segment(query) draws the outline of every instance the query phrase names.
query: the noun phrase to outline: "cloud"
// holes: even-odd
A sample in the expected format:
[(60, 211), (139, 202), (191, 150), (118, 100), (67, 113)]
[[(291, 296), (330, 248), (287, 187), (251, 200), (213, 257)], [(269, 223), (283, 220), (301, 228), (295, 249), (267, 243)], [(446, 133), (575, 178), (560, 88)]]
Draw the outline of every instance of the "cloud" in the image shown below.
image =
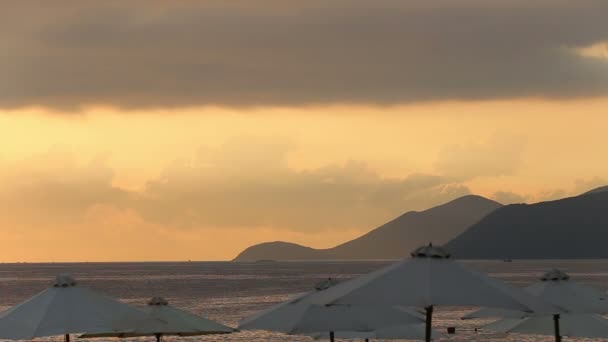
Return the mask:
[[(107, 229), (102, 213), (108, 213), (108, 222), (120, 222), (117, 226), (125, 226), (123, 218), (159, 229), (174, 230), (186, 230), (262, 228), (298, 232), (344, 231), (358, 229), (369, 229), (407, 211), (426, 209), (469, 193), (467, 186), (450, 182), (438, 175), (412, 174), (403, 178), (384, 178), (362, 162), (354, 161), (307, 170), (295, 170), (288, 165), (288, 154), (296, 148), (287, 138), (245, 136), (230, 140), (218, 148), (203, 148), (198, 155), (189, 160), (177, 161), (167, 168), (159, 178), (150, 181), (142, 191), (130, 191), (113, 185), (113, 171), (101, 159), (79, 164), (71, 154), (60, 149), (51, 151), (16, 163), (3, 163), (0, 174), (0, 200), (6, 204), (0, 207), (0, 222), (6, 226), (25, 225), (41, 230), (83, 224), (81, 229), (96, 234), (95, 229)], [(90, 223), (94, 218), (98, 224)]]
[(522, 153), (526, 144), (526, 138), (521, 136), (508, 134), (495, 134), (483, 143), (468, 143), (447, 145), (439, 152), (435, 167), (439, 173), (460, 181), (472, 179), (478, 177), (493, 177), (506, 175), (510, 175), (516, 172), (521, 164)]
[(594, 189), (608, 185), (608, 181), (601, 177), (596, 176), (588, 179), (577, 179), (574, 181), (574, 185), (565, 189), (558, 189), (546, 191), (539, 193), (536, 197), (538, 201), (548, 201), (557, 200), (568, 197), (578, 196)]
[(517, 194), (512, 192), (504, 191), (498, 191), (493, 194), (492, 198), (498, 202), (505, 205), (509, 204), (520, 203), (526, 203), (529, 198), (526, 196)]
[(601, 187), (608, 186), (608, 180), (597, 176), (589, 179), (577, 179), (575, 182), (574, 194), (578, 195), (592, 190)]
[(608, 60), (608, 41), (604, 41), (593, 44), (580, 48), (577, 50), (580, 55), (593, 58)]
[(607, 2), (599, 0), (566, 1), (558, 0), (491, 2), (478, 0), (452, 1), (381, 1), (343, 0), (295, 2), (274, 0), (258, 0), (254, 2), (196, 1), (173, 2), (128, 0), (119, 2), (21, 1), (5, 8), (0, 14), (0, 71), (4, 77), (0, 89), (0, 107), (9, 108), (38, 105), (62, 109), (75, 109), (81, 106), (100, 104), (130, 108), (217, 105), (223, 106), (280, 105), (308, 105), (334, 103), (390, 104), (453, 99), (467, 100), (524, 97), (560, 97), (600, 96), (608, 94), (608, 61), (584, 49), (608, 40)]
[(596, 176), (588, 179), (575, 179), (573, 186), (568, 186), (566, 189), (560, 188), (542, 191), (534, 195), (525, 196), (529, 201), (532, 197), (536, 202), (543, 201), (550, 201), (562, 199), (568, 197), (578, 196), (600, 187), (604, 187), (608, 185), (608, 181), (601, 177)]
[(0, 200), (3, 204), (0, 208), (0, 214), (4, 217), (18, 218), (22, 223), (27, 222), (39, 224), (53, 225), (77, 222), (87, 215), (87, 211), (93, 206), (109, 204), (118, 208), (123, 207), (128, 203), (129, 193), (112, 185), (113, 170), (107, 166), (102, 159), (95, 159), (85, 164), (78, 164), (69, 151), (61, 148), (55, 148), (48, 151), (18, 162), (8, 163), (0, 163)]
[(203, 226), (232, 226), (271, 227), (304, 231), (318, 231), (328, 229), (370, 228), (406, 211), (424, 209), (469, 193), (468, 187), (447, 182), (440, 175), (414, 174), (404, 178), (383, 178), (362, 162), (351, 161), (343, 165), (331, 165), (316, 169), (299, 171), (289, 168), (287, 161), (289, 143), (279, 142), (275, 145), (264, 138), (254, 137), (243, 137), (228, 142), (218, 150), (206, 150), (194, 160), (175, 164), (165, 172), (162, 178), (149, 183), (138, 203), (138, 209), (146, 219), (167, 225), (192, 228)]

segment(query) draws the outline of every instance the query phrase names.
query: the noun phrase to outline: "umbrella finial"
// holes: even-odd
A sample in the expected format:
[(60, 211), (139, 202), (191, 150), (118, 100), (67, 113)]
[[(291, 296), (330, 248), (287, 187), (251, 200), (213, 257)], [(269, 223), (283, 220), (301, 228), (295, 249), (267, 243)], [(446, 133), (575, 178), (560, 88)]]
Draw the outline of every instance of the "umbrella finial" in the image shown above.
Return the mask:
[(430, 242), (429, 245), (420, 247), (414, 250), (411, 254), (412, 257), (417, 258), (424, 258), (428, 257), (430, 258), (445, 259), (450, 258), (450, 254), (446, 250), (439, 246), (434, 246)]
[(540, 279), (542, 281), (566, 281), (570, 279), (569, 275), (562, 271), (557, 269), (552, 269), (544, 274)]
[(56, 276), (56, 278), (53, 287), (72, 287), (76, 285), (77, 283), (73, 277), (69, 274), (60, 274)]
[(153, 297), (148, 301), (148, 305), (165, 306), (169, 304), (167, 300), (165, 298), (161, 297)]

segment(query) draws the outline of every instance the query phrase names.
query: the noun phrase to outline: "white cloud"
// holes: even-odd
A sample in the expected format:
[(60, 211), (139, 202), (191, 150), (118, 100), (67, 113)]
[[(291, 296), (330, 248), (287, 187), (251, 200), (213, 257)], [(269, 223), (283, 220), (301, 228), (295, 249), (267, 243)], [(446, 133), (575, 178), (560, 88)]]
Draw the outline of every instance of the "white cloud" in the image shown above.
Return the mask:
[(468, 180), (478, 177), (493, 177), (513, 174), (517, 171), (521, 164), (521, 159), (526, 143), (526, 139), (522, 136), (506, 134), (494, 134), (487, 142), (481, 143), (473, 143), (453, 144), (445, 146), (439, 153), (435, 166), (438, 172), (444, 175), (461, 181)]
[(492, 196), (493, 199), (502, 204), (509, 205), (507, 204), (521, 203), (525, 203), (530, 199), (526, 196), (517, 194), (517, 193), (505, 191), (496, 191)]

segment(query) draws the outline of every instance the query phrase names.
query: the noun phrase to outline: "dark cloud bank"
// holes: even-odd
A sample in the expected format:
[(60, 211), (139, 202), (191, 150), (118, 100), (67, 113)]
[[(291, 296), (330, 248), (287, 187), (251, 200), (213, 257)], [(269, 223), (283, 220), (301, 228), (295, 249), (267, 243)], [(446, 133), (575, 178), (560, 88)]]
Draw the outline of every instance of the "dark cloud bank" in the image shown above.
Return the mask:
[(0, 107), (7, 108), (36, 105), (65, 109), (91, 104), (107, 104), (129, 108), (204, 105), (302, 105), (332, 103), (359, 103), (392, 104), (431, 100), (530, 97), (567, 97), (608, 95), (608, 63), (605, 59), (582, 57), (573, 49), (608, 40), (608, 2), (601, 0), (562, 1), (558, 0), (522, 1), (396, 1), (316, 0), (303, 2), (257, 0), (253, 1), (5, 1), (0, 12)]

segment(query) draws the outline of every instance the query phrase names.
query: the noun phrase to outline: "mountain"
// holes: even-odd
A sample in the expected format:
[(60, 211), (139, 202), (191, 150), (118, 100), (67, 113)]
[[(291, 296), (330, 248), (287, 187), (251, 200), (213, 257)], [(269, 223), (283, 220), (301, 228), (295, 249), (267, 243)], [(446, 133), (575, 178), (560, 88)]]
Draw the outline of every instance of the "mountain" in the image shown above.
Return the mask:
[(445, 243), (456, 236), (491, 212), (500, 207), (499, 203), (479, 196), (467, 195), (442, 205), (420, 212), (408, 212), (358, 238), (329, 249), (315, 249), (295, 244), (284, 242), (272, 242), (251, 246), (238, 255), (234, 261), (253, 261), (262, 259), (283, 260), (325, 260), (370, 259), (394, 259), (403, 257), (420, 245), (430, 242), (439, 243)]
[(439, 206), (420, 212), (409, 212), (381, 226), (358, 238), (337, 246), (327, 251), (329, 256), (335, 259), (397, 259), (408, 255), (413, 249), (430, 242), (442, 244), (447, 242), (502, 205), (480, 196), (468, 195)]
[(608, 192), (608, 185), (606, 186), (604, 186), (593, 189), (584, 193), (583, 195), (590, 194), (598, 193), (603, 192)]
[(517, 204), (501, 207), (487, 216), (444, 246), (457, 258), (474, 259), (503, 259), (507, 258), (530, 259), (563, 259), (604, 258), (608, 257), (608, 191), (593, 191), (579, 196), (553, 201), (534, 204)]
[(268, 242), (255, 245), (248, 247), (237, 256), (233, 261), (246, 261), (269, 260), (319, 260), (324, 259), (324, 250), (316, 249), (292, 243), (280, 241), (273, 242)]

